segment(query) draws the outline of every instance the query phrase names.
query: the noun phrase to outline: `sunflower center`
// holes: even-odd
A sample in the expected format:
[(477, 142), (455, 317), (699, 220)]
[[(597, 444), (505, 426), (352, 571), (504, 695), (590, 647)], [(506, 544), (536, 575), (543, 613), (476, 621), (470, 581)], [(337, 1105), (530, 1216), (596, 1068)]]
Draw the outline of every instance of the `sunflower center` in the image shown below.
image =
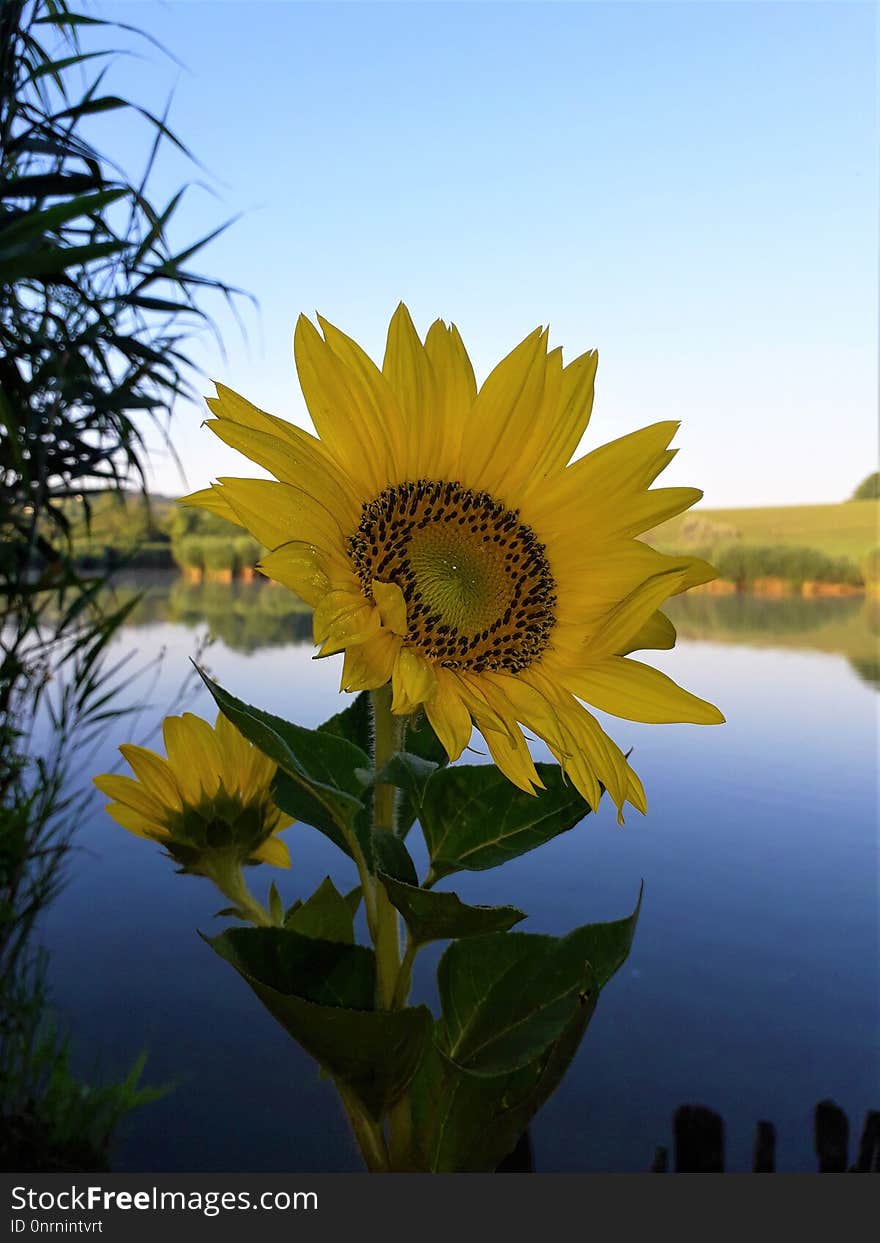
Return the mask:
[(542, 654), (554, 624), (555, 586), (543, 546), (514, 512), (482, 492), (475, 493), (456, 482), (422, 480), (388, 487), (363, 509), (358, 530), (348, 541), (349, 552), (366, 596), (370, 596), (372, 580), (397, 583), (407, 603), (408, 641), (447, 668), (516, 671), (524, 669)]

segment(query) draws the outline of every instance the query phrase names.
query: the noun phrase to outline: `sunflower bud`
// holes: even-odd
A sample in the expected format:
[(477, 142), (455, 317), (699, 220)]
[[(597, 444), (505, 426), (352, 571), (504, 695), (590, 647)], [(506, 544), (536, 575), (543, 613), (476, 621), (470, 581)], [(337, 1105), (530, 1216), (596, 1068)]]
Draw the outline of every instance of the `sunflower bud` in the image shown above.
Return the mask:
[(281, 867), (290, 867), (289, 849), (276, 835), (293, 821), (273, 803), (269, 789), (277, 766), (244, 738), (221, 713), (214, 727), (194, 714), (166, 717), (162, 727), (168, 759), (149, 749), (125, 743), (119, 749), (134, 773), (134, 778), (107, 773), (93, 778), (96, 786), (113, 800), (105, 809), (115, 821), (134, 834), (160, 843), (182, 871), (207, 876), (219, 883), (221, 878), (237, 874), (243, 864), (265, 862)]

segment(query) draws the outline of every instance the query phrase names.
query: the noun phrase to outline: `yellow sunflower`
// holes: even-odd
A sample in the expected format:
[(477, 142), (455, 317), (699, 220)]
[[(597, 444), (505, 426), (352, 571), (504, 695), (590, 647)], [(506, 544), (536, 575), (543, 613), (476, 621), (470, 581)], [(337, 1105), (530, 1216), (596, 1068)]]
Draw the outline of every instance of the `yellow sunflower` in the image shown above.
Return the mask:
[(548, 349), (548, 330), (536, 329), (497, 365), (479, 390), (460, 334), (438, 319), (421, 341), (402, 303), (391, 320), (381, 371), (355, 342), (319, 316), (321, 332), (301, 315), (294, 341), (297, 372), (317, 436), (266, 413), (218, 383), (208, 424), (220, 438), (272, 473), (277, 481), (227, 478), (184, 499), (244, 527), (269, 550), (260, 568), (314, 607), (314, 636), (323, 656), (344, 651), (341, 689), (352, 692), (392, 684), (394, 714), (409, 715), (422, 707), (452, 760), (461, 755), (476, 724), (499, 768), (522, 790), (541, 786), (521, 726), (543, 739), (577, 789), (595, 809), (604, 784), (621, 813), (625, 802), (646, 811), (643, 787), (624, 756), (583, 704), (633, 721), (721, 723), (721, 713), (653, 668), (628, 657), (635, 649), (672, 647), (676, 631), (659, 608), (668, 597), (716, 576), (713, 568), (696, 558), (665, 556), (635, 537), (698, 501), (702, 492), (692, 488), (649, 488), (671, 458), (676, 422), (659, 422), (570, 461), (590, 418), (597, 356), (592, 350), (563, 366), (561, 349)]
[(150, 749), (129, 743), (118, 747), (134, 773), (134, 778), (108, 773), (93, 778), (95, 786), (113, 800), (105, 809), (115, 821), (134, 834), (161, 843), (185, 869), (213, 876), (218, 858), (224, 868), (246, 862), (264, 862), (285, 868), (290, 866), (289, 850), (276, 834), (293, 822), (271, 800), (270, 785), (277, 766), (244, 738), (222, 714), (218, 714), (215, 727), (191, 713), (165, 718), (162, 728), (168, 759)]

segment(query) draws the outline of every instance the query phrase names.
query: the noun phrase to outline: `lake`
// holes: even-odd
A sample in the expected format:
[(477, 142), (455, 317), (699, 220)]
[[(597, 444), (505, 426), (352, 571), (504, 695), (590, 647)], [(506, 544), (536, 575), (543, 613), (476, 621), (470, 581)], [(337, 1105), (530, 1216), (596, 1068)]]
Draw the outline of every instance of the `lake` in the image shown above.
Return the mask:
[[(535, 1160), (539, 1171), (637, 1171), (649, 1168), (656, 1146), (671, 1144), (671, 1115), (681, 1103), (706, 1104), (724, 1116), (728, 1169), (750, 1170), (755, 1123), (766, 1118), (777, 1126), (779, 1170), (813, 1170), (812, 1110), (830, 1096), (848, 1113), (856, 1141), (866, 1109), (880, 1107), (880, 1001), (878, 997), (878, 601), (858, 598), (808, 600), (699, 595), (672, 602), (681, 641), (673, 652), (652, 653), (650, 661), (723, 709), (729, 722), (718, 728), (604, 722), (633, 760), (648, 792), (648, 817), (631, 811), (622, 830), (609, 803), (567, 835), (492, 872), (456, 876), (443, 884), (468, 901), (515, 904), (530, 913), (523, 930), (561, 934), (582, 923), (628, 915), (645, 880), (644, 907), (630, 959), (606, 989), (568, 1077), (532, 1125)], [(148, 1050), (147, 1082), (174, 1084), (167, 1096), (129, 1116), (112, 1155), (114, 1169), (134, 1171), (344, 1171), (362, 1168), (334, 1093), (310, 1060), (265, 1013), (244, 983), (202, 943), (195, 930), (218, 931), (221, 899), (202, 878), (176, 876), (161, 852), (112, 824), (98, 795), (79, 830), (66, 888), (43, 921), (54, 1000), (71, 1029), (76, 1068), (85, 1074), (123, 1073), (141, 1050)], [(240, 697), (313, 727), (339, 709), (340, 657), (313, 661), (309, 616), (293, 610), (285, 590), (262, 585), (193, 585), (157, 576), (145, 581), (146, 597), (115, 646), (137, 678), (126, 694), (150, 704), (81, 761), (81, 781), (112, 767), (118, 741), (156, 742), (155, 728), (167, 711), (211, 712), (206, 691), (181, 685), (195, 651), (213, 675)], [(356, 884), (353, 870), (318, 831), (296, 825), (285, 834), (294, 860), (290, 873), (272, 869), (286, 904), (311, 892), (329, 871), (341, 887)], [(413, 997), (433, 1004), (433, 974), (443, 946), (429, 946), (418, 959)], [(253, 887), (264, 897), (270, 869), (253, 872)]]

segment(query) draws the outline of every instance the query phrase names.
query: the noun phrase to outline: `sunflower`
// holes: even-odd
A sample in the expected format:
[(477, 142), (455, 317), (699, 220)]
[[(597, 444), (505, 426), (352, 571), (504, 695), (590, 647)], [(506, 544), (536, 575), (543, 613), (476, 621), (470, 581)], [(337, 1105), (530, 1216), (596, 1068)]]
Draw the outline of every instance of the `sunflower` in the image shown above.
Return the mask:
[(537, 328), (495, 367), (480, 389), (457, 328), (436, 320), (422, 343), (402, 303), (391, 320), (381, 371), (355, 342), (318, 315), (321, 332), (301, 315), (293, 341), (298, 375), (317, 436), (257, 408), (219, 383), (208, 426), (224, 441), (273, 474), (276, 480), (228, 478), (183, 499), (241, 525), (269, 550), (259, 567), (314, 607), (314, 638), (322, 656), (344, 652), (341, 689), (352, 692), (392, 684), (392, 712), (405, 716), (423, 709), (452, 760), (461, 755), (476, 724), (497, 766), (519, 787), (532, 793), (541, 783), (521, 728), (542, 738), (569, 778), (594, 809), (605, 786), (621, 814), (625, 802), (646, 811), (644, 788), (622, 753), (584, 705), (633, 721), (721, 723), (721, 713), (630, 653), (674, 646), (675, 630), (660, 608), (668, 597), (716, 576), (713, 568), (697, 558), (665, 556), (635, 537), (696, 503), (703, 493), (688, 487), (649, 488), (675, 453), (668, 447), (679, 423), (659, 422), (570, 461), (590, 418), (598, 355), (590, 350), (564, 366), (560, 348), (548, 349), (548, 330)]
[(134, 834), (161, 843), (185, 870), (215, 876), (219, 863), (223, 870), (248, 862), (265, 862), (281, 867), (290, 867), (288, 846), (275, 835), (293, 822), (273, 804), (269, 788), (277, 766), (244, 738), (221, 713), (214, 726), (190, 713), (164, 718), (163, 733), (168, 759), (147, 748), (127, 743), (118, 748), (136, 776), (105, 774), (93, 778), (95, 786), (113, 800), (105, 809), (116, 822)]

